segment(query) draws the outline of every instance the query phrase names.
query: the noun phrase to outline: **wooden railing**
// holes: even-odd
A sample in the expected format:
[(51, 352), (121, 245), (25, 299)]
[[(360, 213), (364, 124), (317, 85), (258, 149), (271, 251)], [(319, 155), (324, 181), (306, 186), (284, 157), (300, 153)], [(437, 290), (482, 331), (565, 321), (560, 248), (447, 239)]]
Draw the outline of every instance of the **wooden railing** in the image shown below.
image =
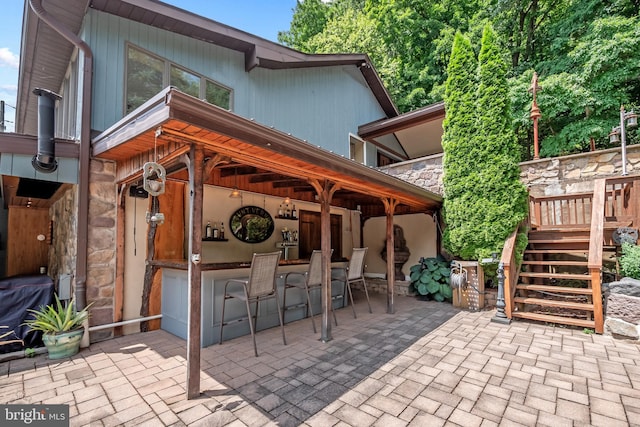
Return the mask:
[(607, 200), (606, 179), (600, 179), (595, 181), (594, 185), (593, 200), (592, 199), (593, 207), (591, 219), (590, 237), (588, 261), (589, 274), (591, 278), (592, 297), (594, 312), (595, 329), (596, 333), (602, 334), (604, 321), (603, 315), (601, 286), (602, 280), (602, 260), (604, 240), (605, 206)]
[[(530, 224), (533, 229), (541, 229), (562, 226), (579, 226), (590, 227), (594, 208), (593, 193), (575, 193), (552, 196), (530, 196)], [(605, 223), (610, 223), (608, 228), (633, 225), (637, 226), (640, 221), (640, 176), (635, 176), (600, 179), (595, 182), (602, 181), (606, 183), (602, 190), (604, 198), (602, 201), (604, 210), (604, 217)]]
[(515, 306), (514, 299), (520, 270), (520, 266), (516, 261), (515, 253), (517, 236), (520, 226), (506, 239), (503, 249), (500, 261), (503, 265), (504, 271), (504, 288), (505, 310), (505, 314), (510, 320), (512, 317), (512, 312)]

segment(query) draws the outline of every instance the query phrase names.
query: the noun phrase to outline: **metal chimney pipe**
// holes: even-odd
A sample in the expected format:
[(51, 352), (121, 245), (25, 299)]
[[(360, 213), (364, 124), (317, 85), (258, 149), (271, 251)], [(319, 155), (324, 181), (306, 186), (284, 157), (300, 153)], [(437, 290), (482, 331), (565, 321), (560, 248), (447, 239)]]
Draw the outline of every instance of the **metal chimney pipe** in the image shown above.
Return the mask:
[(32, 92), (38, 96), (38, 144), (37, 153), (32, 160), (32, 165), (37, 171), (45, 173), (53, 173), (57, 168), (57, 162), (55, 158), (55, 143), (54, 139), (55, 127), (55, 102), (61, 98), (61, 96), (51, 91), (40, 88), (36, 88)]

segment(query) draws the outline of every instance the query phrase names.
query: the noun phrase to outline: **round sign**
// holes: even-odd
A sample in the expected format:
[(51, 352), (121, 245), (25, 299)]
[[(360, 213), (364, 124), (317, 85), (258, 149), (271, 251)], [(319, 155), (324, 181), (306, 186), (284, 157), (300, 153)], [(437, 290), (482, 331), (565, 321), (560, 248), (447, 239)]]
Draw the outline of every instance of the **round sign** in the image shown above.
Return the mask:
[(262, 208), (255, 206), (244, 206), (233, 213), (229, 222), (231, 233), (238, 239), (247, 243), (259, 243), (265, 241), (273, 234), (274, 228), (274, 221), (270, 214)]

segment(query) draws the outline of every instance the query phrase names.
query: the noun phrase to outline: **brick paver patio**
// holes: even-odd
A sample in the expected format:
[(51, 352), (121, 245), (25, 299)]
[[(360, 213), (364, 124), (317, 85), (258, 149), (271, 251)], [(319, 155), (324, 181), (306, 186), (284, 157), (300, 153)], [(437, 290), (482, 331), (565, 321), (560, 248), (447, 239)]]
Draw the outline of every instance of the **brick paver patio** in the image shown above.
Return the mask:
[(277, 328), (257, 333), (259, 357), (254, 357), (249, 335), (202, 349), (201, 398), (185, 400), (186, 342), (163, 331), (132, 335), (91, 345), (72, 358), (53, 362), (43, 356), (0, 363), (0, 403), (69, 403), (72, 426), (157, 425), (232, 426), (294, 425), (315, 426), (480, 426), (511, 425), (586, 426), (640, 426), (640, 355), (638, 344), (575, 330), (522, 322), (506, 326), (489, 322), (493, 312), (459, 312), (448, 304), (419, 301), (410, 297), (396, 297), (396, 315), (385, 314), (385, 296), (377, 295), (372, 298), (374, 314), (369, 314), (361, 301), (356, 303), (358, 318), (354, 320), (350, 308), (337, 310), (339, 326), (333, 326), (333, 341), (323, 344), (313, 332), (308, 319), (285, 325), (289, 345), (283, 345)]

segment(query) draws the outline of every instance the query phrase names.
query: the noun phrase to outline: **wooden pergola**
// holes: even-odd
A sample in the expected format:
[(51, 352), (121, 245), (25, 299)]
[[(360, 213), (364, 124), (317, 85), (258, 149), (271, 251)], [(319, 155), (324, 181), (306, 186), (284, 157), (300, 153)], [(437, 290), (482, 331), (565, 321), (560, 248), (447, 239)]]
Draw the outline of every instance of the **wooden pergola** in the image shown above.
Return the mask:
[(167, 88), (143, 105), (92, 140), (92, 156), (115, 161), (117, 166), (116, 179), (121, 187), (141, 181), (143, 164), (152, 160), (163, 165), (169, 177), (188, 181), (190, 190), (190, 215), (188, 275), (189, 279), (187, 396), (192, 399), (200, 394), (201, 301), (201, 266), (194, 259), (201, 253), (203, 186), (209, 184), (280, 197), (291, 195), (295, 199), (320, 204), (322, 260), (323, 264), (321, 341), (332, 340), (329, 308), (331, 301), (331, 247), (330, 206), (355, 210), (358, 206), (365, 217), (386, 215), (387, 257), (387, 313), (394, 313), (394, 245), (393, 214), (434, 213), (440, 208), (443, 199), (436, 194), (266, 126), (185, 94), (173, 88)]

